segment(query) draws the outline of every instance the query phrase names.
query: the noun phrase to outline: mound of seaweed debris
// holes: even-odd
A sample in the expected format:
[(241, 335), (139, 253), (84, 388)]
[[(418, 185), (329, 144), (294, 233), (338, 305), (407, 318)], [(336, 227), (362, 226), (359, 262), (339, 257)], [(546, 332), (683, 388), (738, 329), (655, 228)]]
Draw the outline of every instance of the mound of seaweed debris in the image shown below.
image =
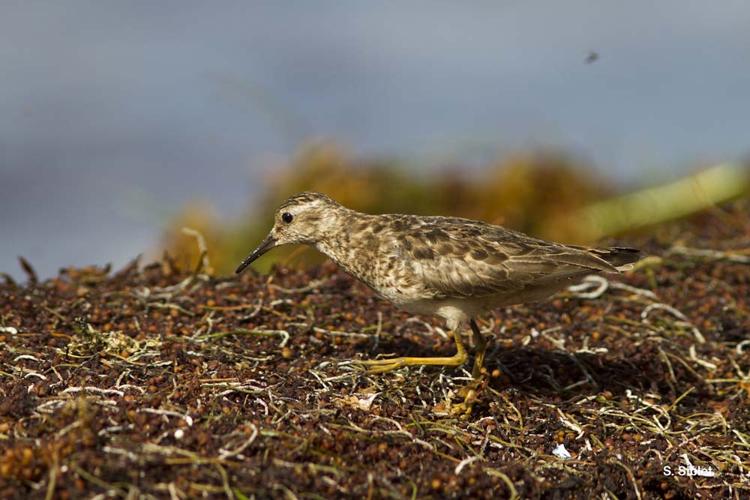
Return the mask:
[(615, 279), (592, 279), (548, 302), (500, 310), (479, 323), (483, 330), (496, 333), (488, 358), (489, 376), (469, 419), (453, 419), (446, 410), (470, 375), (462, 369), (405, 369), (379, 376), (364, 375), (348, 361), (387, 353), (410, 355), (451, 354), (452, 345), (437, 319), (412, 317), (375, 298), (367, 289), (328, 264), (305, 272), (278, 268), (266, 277), (248, 273), (239, 278), (216, 278), (178, 269), (169, 258), (141, 268), (135, 262), (116, 274), (100, 268), (65, 269), (55, 278), (39, 282), (28, 264), (29, 282), (21, 286), (8, 278), (0, 288), (0, 497), (79, 498), (86, 495), (192, 498), (197, 496), (256, 497), (523, 497), (592, 495), (637, 498), (743, 497), (750, 493), (750, 220), (746, 204), (736, 204), (666, 228), (639, 241), (650, 256), (636, 270)]

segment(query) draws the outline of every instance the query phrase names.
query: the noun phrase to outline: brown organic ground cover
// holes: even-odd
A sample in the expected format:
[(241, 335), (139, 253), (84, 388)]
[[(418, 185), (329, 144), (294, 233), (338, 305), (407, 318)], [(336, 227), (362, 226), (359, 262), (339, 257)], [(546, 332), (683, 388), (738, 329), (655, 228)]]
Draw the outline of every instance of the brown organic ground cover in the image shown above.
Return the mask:
[[(440, 321), (400, 313), (329, 264), (307, 272), (278, 269), (269, 276), (246, 274), (239, 278), (217, 278), (177, 270), (168, 259), (141, 269), (133, 265), (113, 274), (97, 268), (63, 270), (54, 280), (0, 285), (0, 498), (78, 498), (95, 496), (181, 498), (209, 497), (260, 498), (564, 497), (635, 498), (748, 498), (750, 494), (750, 254), (750, 226), (747, 205), (735, 205), (662, 230), (638, 241), (652, 257), (633, 272), (560, 295), (550, 302), (499, 310), (479, 326), (497, 334), (487, 362), (491, 373), (469, 420), (459, 420), (446, 414), (453, 394), (468, 380), (468, 372), (450, 369), (406, 369), (379, 376), (363, 375), (346, 361), (389, 353), (408, 355), (452, 354)], [(678, 475), (688, 462), (714, 477)], [(561, 444), (571, 455), (566, 459), (552, 454)]]

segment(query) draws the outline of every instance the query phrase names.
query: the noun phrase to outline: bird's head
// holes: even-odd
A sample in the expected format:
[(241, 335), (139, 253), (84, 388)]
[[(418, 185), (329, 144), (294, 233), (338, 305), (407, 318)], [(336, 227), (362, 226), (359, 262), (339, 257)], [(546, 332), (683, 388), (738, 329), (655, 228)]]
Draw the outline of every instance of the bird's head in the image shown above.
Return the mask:
[(236, 273), (240, 273), (254, 261), (268, 251), (275, 247), (287, 244), (314, 244), (324, 238), (328, 231), (337, 225), (336, 215), (343, 207), (327, 196), (316, 192), (304, 192), (288, 198), (276, 211), (274, 217), (274, 226), (266, 237), (260, 244), (236, 269)]

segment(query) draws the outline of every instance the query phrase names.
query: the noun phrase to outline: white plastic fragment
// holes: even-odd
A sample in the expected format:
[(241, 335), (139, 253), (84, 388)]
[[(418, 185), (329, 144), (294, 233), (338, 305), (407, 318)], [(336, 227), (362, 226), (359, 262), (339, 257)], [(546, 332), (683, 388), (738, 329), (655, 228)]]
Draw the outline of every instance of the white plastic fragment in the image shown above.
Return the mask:
[(18, 332), (18, 330), (14, 327), (0, 327), (0, 333), (7, 333), (12, 335), (16, 335)]
[(559, 444), (553, 449), (552, 454), (558, 457), (559, 458), (567, 460), (568, 459), (572, 458), (572, 456), (569, 451), (565, 448), (564, 444)]

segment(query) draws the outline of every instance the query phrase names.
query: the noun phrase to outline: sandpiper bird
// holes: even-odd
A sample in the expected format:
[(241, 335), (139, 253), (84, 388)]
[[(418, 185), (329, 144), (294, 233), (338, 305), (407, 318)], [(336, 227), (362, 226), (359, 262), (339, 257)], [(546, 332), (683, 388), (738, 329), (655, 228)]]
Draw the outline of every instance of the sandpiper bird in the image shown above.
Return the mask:
[(472, 372), (475, 379), (480, 377), (487, 344), (474, 320), (477, 316), (499, 307), (545, 299), (591, 273), (618, 273), (619, 269), (639, 259), (639, 250), (619, 247), (599, 249), (559, 244), (538, 239), (488, 223), (456, 217), (424, 216), (392, 214), (372, 215), (354, 211), (319, 193), (304, 192), (287, 199), (276, 212), (274, 225), (267, 237), (237, 268), (237, 274), (270, 249), (285, 244), (309, 244), (330, 258), (346, 271), (366, 284), (382, 297), (411, 313), (438, 315), (446, 320), (457, 347), (456, 355), (448, 357), (402, 357), (361, 361), (370, 372), (384, 372), (406, 366), (423, 365), (460, 366), (466, 362), (467, 354), (461, 339), (461, 331), (468, 323), (474, 336), (477, 352)]

